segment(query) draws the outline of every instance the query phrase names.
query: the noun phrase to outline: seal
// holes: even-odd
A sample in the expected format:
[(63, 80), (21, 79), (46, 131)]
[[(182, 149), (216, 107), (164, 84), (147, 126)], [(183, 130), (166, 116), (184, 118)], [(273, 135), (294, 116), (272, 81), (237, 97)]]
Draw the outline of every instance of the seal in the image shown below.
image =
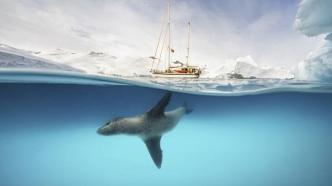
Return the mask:
[(107, 136), (117, 135), (121, 134), (137, 136), (141, 138), (144, 141), (152, 159), (157, 167), (160, 169), (162, 162), (162, 150), (160, 146), (160, 142), (163, 135), (168, 132), (175, 128), (178, 123), (183, 116), (192, 112), (192, 110), (187, 107), (186, 104), (171, 111), (165, 112), (165, 109), (169, 103), (171, 99), (172, 93), (168, 91), (157, 104), (151, 109), (147, 112), (136, 116), (130, 117), (117, 117), (112, 120), (99, 128), (97, 132), (102, 135)]

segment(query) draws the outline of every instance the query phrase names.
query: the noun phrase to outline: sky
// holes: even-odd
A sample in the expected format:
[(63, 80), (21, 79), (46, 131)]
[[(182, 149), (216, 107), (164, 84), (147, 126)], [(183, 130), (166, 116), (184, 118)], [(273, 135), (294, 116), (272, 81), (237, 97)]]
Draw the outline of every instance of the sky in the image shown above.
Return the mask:
[[(67, 50), (82, 52), (94, 51), (107, 52), (115, 56), (147, 57), (152, 55), (156, 45), (166, 4), (164, 0), (82, 0), (59, 1), (55, 0), (0, 0), (0, 43), (23, 49), (45, 51), (59, 48)], [(186, 39), (186, 23), (191, 20), (192, 26), (192, 63), (209, 66), (218, 66), (227, 60), (250, 55), (259, 64), (265, 66), (294, 68), (299, 62), (305, 59), (310, 51), (318, 45), (319, 40), (315, 37), (309, 38), (303, 35), (294, 28), (294, 22), (299, 4), (299, 0), (275, 0), (271, 1), (261, 0), (173, 0), (172, 5), (173, 41), (177, 56), (180, 60), (185, 57)]]

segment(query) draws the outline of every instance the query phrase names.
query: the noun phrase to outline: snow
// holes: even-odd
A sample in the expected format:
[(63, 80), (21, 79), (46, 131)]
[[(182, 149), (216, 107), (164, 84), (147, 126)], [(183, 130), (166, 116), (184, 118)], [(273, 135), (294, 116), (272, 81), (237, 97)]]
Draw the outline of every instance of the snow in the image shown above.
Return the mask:
[[(4, 45), (0, 45), (1, 50), (2, 52), (0, 58), (1, 60), (0, 67), (31, 68), (44, 69), (53, 70), (51, 69), (70, 71), (80, 71), (88, 74), (101, 75), (113, 75), (125, 77), (142, 76), (150, 76), (149, 69), (152, 63), (150, 58), (136, 57), (127, 57), (129, 56), (119, 57), (115, 56), (103, 51), (93, 51), (82, 53), (60, 49), (57, 49), (49, 51), (26, 51), (17, 49)], [(229, 74), (237, 73), (246, 78), (254, 77), (257, 78), (285, 79), (290, 79), (294, 77), (289, 70), (280, 68), (262, 67), (257, 64), (251, 56), (248, 56), (235, 59), (230, 59), (220, 63), (222, 64), (217, 67), (208, 67), (203, 71), (202, 78), (211, 78), (228, 79)]]
[(68, 65), (63, 64), (55, 63), (51, 61), (34, 56), (33, 57), (30, 53), (32, 52), (16, 49), (14, 48), (6, 45), (0, 44), (0, 67), (3, 68), (9, 68), (14, 69), (12, 68), (30, 69), (47, 70), (66, 71), (77, 72), (81, 72), (81, 71), (72, 67)]
[[(53, 55), (47, 54), (43, 56), (47, 58), (52, 58), (57, 61), (66, 63), (73, 67), (83, 70), (90, 74), (108, 74), (124, 76), (150, 76), (149, 69), (151, 65), (151, 58), (135, 57), (117, 57), (109, 54), (105, 52), (98, 52), (92, 51), (88, 54), (80, 54), (60, 51), (62, 52), (57, 55)], [(257, 65), (251, 56), (247, 56), (245, 57), (241, 57), (234, 60), (228, 60), (224, 63), (218, 68), (220, 70), (212, 70), (216, 68), (207, 68), (206, 69), (202, 76), (208, 78), (222, 78), (226, 79), (229, 73), (236, 73), (241, 74), (245, 77), (268, 78), (283, 79), (290, 79), (295, 76), (288, 71), (289, 70), (266, 67), (261, 67)]]
[(118, 57), (110, 54), (106, 52), (96, 51), (92, 51), (85, 53), (71, 52), (58, 49), (54, 51), (41, 52), (35, 55), (61, 63), (69, 65), (72, 67), (82, 70), (89, 74), (100, 74), (113, 75), (128, 76), (145, 75), (149, 75), (149, 71), (148, 67), (152, 64), (149, 58), (135, 57)]

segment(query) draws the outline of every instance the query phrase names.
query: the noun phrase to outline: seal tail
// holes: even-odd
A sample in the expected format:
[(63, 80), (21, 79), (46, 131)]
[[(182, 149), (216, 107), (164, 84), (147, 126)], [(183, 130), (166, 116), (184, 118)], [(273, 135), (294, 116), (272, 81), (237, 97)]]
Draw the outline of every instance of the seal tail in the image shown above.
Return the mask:
[(192, 113), (194, 109), (188, 106), (187, 102), (184, 102), (183, 106), (185, 109), (185, 113), (188, 114)]
[(144, 141), (147, 147), (151, 157), (153, 160), (155, 164), (159, 169), (161, 168), (162, 160), (162, 151), (160, 145), (161, 136), (156, 136), (158, 137), (155, 137), (148, 139)]

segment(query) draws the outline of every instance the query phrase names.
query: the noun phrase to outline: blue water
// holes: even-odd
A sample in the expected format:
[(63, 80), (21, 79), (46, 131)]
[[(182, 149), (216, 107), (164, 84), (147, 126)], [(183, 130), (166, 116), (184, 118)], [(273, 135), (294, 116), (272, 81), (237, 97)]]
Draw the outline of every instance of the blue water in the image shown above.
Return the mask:
[(89, 186), (118, 185), (265, 185), (273, 186), (286, 185), (332, 185), (332, 113), (332, 93), (314, 93), (282, 91), (253, 95), (231, 96), (213, 96), (175, 92), (168, 109), (176, 108), (186, 102), (193, 108), (194, 112), (184, 117), (176, 128), (162, 137), (163, 160), (162, 169), (156, 168), (143, 142), (138, 137), (124, 136), (107, 137), (98, 135), (95, 130), (113, 117), (134, 115), (148, 111), (163, 95), (166, 90), (130, 85), (104, 85), (16, 83), (8, 82), (0, 84), (0, 155), (0, 185), (9, 186), (64, 186), (85, 185)]

